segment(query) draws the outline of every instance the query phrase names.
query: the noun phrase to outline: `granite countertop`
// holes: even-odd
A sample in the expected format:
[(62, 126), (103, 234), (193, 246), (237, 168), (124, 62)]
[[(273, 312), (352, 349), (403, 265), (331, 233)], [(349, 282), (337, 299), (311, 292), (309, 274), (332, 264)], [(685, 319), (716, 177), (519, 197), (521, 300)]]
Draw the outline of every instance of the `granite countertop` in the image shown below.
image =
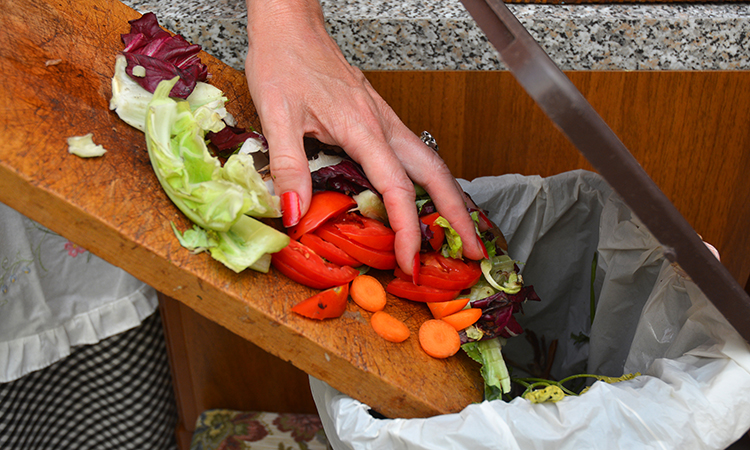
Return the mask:
[[(656, 4), (584, 5), (513, 4), (508, 6), (562, 70), (750, 70), (750, 4), (746, 3), (684, 4)], [(365, 0), (321, 0), (329, 31), (351, 63), (363, 70), (503, 70), (504, 66), (495, 51), (458, 0), (369, 1)], [(124, 0), (126, 4), (141, 12), (154, 12), (162, 25), (174, 32), (179, 33), (231, 66), (242, 70), (247, 45), (245, 1), (220, 0), (202, 2), (191, 0)]]

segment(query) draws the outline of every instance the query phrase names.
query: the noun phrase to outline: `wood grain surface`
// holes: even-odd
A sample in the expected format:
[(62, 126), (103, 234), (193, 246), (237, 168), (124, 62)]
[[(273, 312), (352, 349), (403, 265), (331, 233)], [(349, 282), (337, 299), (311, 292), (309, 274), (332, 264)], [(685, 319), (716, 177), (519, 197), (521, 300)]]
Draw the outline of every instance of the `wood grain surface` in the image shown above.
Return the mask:
[[(273, 271), (266, 275), (247, 271), (237, 275), (205, 254), (193, 255), (179, 245), (171, 230), (170, 221), (185, 230), (189, 224), (162, 191), (149, 164), (143, 135), (125, 124), (108, 108), (115, 54), (121, 49), (120, 34), (129, 31), (128, 21), (140, 15), (118, 2), (107, 0), (0, 0), (0, 72), (3, 82), (0, 88), (0, 127), (5, 144), (0, 147), (0, 201), (39, 222), (260, 347), (390, 417), (423, 417), (453, 412), (482, 399), (482, 385), (477, 366), (462, 354), (448, 360), (435, 360), (422, 353), (414, 337), (402, 344), (391, 344), (376, 336), (368, 324), (368, 314), (352, 304), (340, 321), (314, 322), (291, 314), (289, 307), (314, 293)], [(201, 58), (209, 67), (212, 83), (224, 91), (230, 101), (228, 107), (241, 126), (259, 126), (243, 75), (205, 54)], [(429, 315), (426, 306), (391, 298), (387, 310), (407, 323), (413, 333)], [(109, 150), (102, 158), (84, 159), (68, 154), (66, 138), (91, 133), (95, 142)]]

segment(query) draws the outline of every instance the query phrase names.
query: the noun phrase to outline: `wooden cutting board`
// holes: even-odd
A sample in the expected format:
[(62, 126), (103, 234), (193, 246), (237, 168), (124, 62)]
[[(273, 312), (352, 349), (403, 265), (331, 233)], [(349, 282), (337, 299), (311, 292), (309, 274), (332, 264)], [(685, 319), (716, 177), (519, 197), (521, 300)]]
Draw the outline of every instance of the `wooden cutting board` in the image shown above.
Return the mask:
[[(289, 307), (315, 293), (276, 272), (235, 274), (205, 254), (192, 255), (178, 244), (169, 224), (173, 221), (181, 230), (189, 227), (188, 220), (168, 201), (151, 169), (143, 135), (120, 120), (108, 107), (115, 56), (122, 48), (119, 34), (129, 32), (129, 21), (141, 15), (114, 0), (0, 0), (0, 124), (4, 144), (0, 148), (0, 200), (214, 321), (387, 416), (411, 418), (456, 412), (482, 398), (482, 384), (477, 365), (462, 353), (448, 360), (431, 359), (420, 350), (416, 337), (419, 325), (430, 316), (425, 306), (390, 297), (386, 310), (405, 321), (414, 334), (403, 344), (392, 344), (376, 336), (368, 324), (369, 314), (351, 303), (343, 318), (320, 323), (292, 315)], [(210, 67), (211, 83), (223, 90), (229, 99), (228, 108), (242, 126), (260, 126), (242, 74), (204, 53), (201, 58)], [(68, 153), (66, 138), (89, 133), (109, 151), (101, 158), (83, 159)]]

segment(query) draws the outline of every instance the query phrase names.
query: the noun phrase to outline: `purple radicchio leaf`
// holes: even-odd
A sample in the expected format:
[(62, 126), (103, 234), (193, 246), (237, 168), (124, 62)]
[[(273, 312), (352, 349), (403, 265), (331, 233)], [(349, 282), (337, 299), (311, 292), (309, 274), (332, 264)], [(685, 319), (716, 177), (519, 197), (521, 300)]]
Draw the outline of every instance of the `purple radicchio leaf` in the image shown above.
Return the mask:
[(217, 152), (220, 156), (228, 156), (240, 147), (248, 139), (256, 139), (261, 142), (264, 149), (268, 149), (268, 145), (264, 136), (254, 131), (248, 131), (243, 128), (228, 125), (219, 132), (209, 132), (206, 137), (216, 148)]
[(368, 189), (380, 196), (378, 192), (366, 177), (361, 167), (353, 161), (348, 159), (345, 159), (338, 164), (321, 168), (311, 174), (312, 182), (314, 190), (334, 190), (352, 196)]
[[(208, 74), (207, 67), (197, 58), (202, 46), (191, 44), (180, 35), (172, 35), (160, 28), (156, 16), (152, 13), (146, 13), (141, 18), (129, 22), (131, 26), (131, 33), (120, 36), (125, 46), (123, 51), (128, 63), (126, 71), (138, 84), (148, 91), (153, 93), (160, 81), (167, 80), (179, 76), (180, 80), (170, 93), (172, 97), (186, 98), (192, 91), (197, 81), (206, 81)], [(133, 70), (134, 66), (142, 66), (145, 70), (145, 76), (133, 76)]]
[[(144, 14), (141, 18), (129, 21), (131, 28), (130, 33), (121, 35), (122, 40), (127, 45), (126, 51), (132, 51), (133, 48), (143, 46), (146, 42), (171, 35), (159, 26), (155, 13), (149, 12)], [(136, 42), (141, 40), (141, 43)]]
[(432, 200), (428, 200), (427, 202), (423, 204), (419, 210), (418, 215), (419, 213), (419, 217), (423, 217), (431, 214), (435, 212), (437, 212), (437, 208)]
[[(156, 58), (144, 55), (122, 52), (127, 61), (126, 73), (141, 86), (148, 91), (153, 93), (160, 82), (164, 80), (169, 80), (177, 76), (180, 78), (176, 84), (170, 92), (170, 96), (185, 99), (190, 95), (196, 85), (197, 77), (192, 66), (186, 70), (181, 70), (174, 65)], [(137, 76), (133, 75), (133, 68), (140, 66), (145, 68), (146, 72), (146, 76)]]
[(471, 306), (482, 309), (482, 315), (475, 325), (479, 329), (484, 333), (482, 339), (491, 339), (499, 336), (507, 338), (521, 334), (523, 329), (514, 316), (515, 313), (522, 312), (522, 305), (526, 300), (536, 301), (540, 300), (533, 287), (534, 286), (524, 286), (517, 294), (508, 294), (504, 292), (500, 292), (479, 300), (472, 301)]
[(419, 222), (421, 234), (421, 249), (425, 251), (433, 251), (430, 241), (434, 236), (433, 232), (428, 225), (420, 220)]

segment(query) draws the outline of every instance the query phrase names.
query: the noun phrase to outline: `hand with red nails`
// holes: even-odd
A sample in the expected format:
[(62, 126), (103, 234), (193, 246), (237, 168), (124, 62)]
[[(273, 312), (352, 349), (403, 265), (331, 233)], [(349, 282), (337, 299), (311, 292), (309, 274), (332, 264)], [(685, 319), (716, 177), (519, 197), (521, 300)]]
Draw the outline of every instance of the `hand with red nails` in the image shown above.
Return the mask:
[(393, 111), (371, 86), (359, 69), (351, 66), (326, 31), (322, 10), (318, 0), (247, 0), (249, 48), (245, 65), (249, 89), (260, 118), (263, 133), (268, 142), (275, 192), (281, 196), (284, 226), (294, 225), (307, 211), (312, 197), (311, 179), (303, 144), (303, 136), (313, 137), (324, 143), (339, 146), (362, 166), (369, 180), (382, 195), (396, 239), (395, 243), (397, 263), (405, 273), (412, 275), (415, 255), (419, 252), (421, 241), (412, 180), (423, 187), (431, 196), (439, 211), (462, 237), (465, 257), (480, 260), (485, 252), (466, 209), (460, 189), (442, 159), (405, 126)]

